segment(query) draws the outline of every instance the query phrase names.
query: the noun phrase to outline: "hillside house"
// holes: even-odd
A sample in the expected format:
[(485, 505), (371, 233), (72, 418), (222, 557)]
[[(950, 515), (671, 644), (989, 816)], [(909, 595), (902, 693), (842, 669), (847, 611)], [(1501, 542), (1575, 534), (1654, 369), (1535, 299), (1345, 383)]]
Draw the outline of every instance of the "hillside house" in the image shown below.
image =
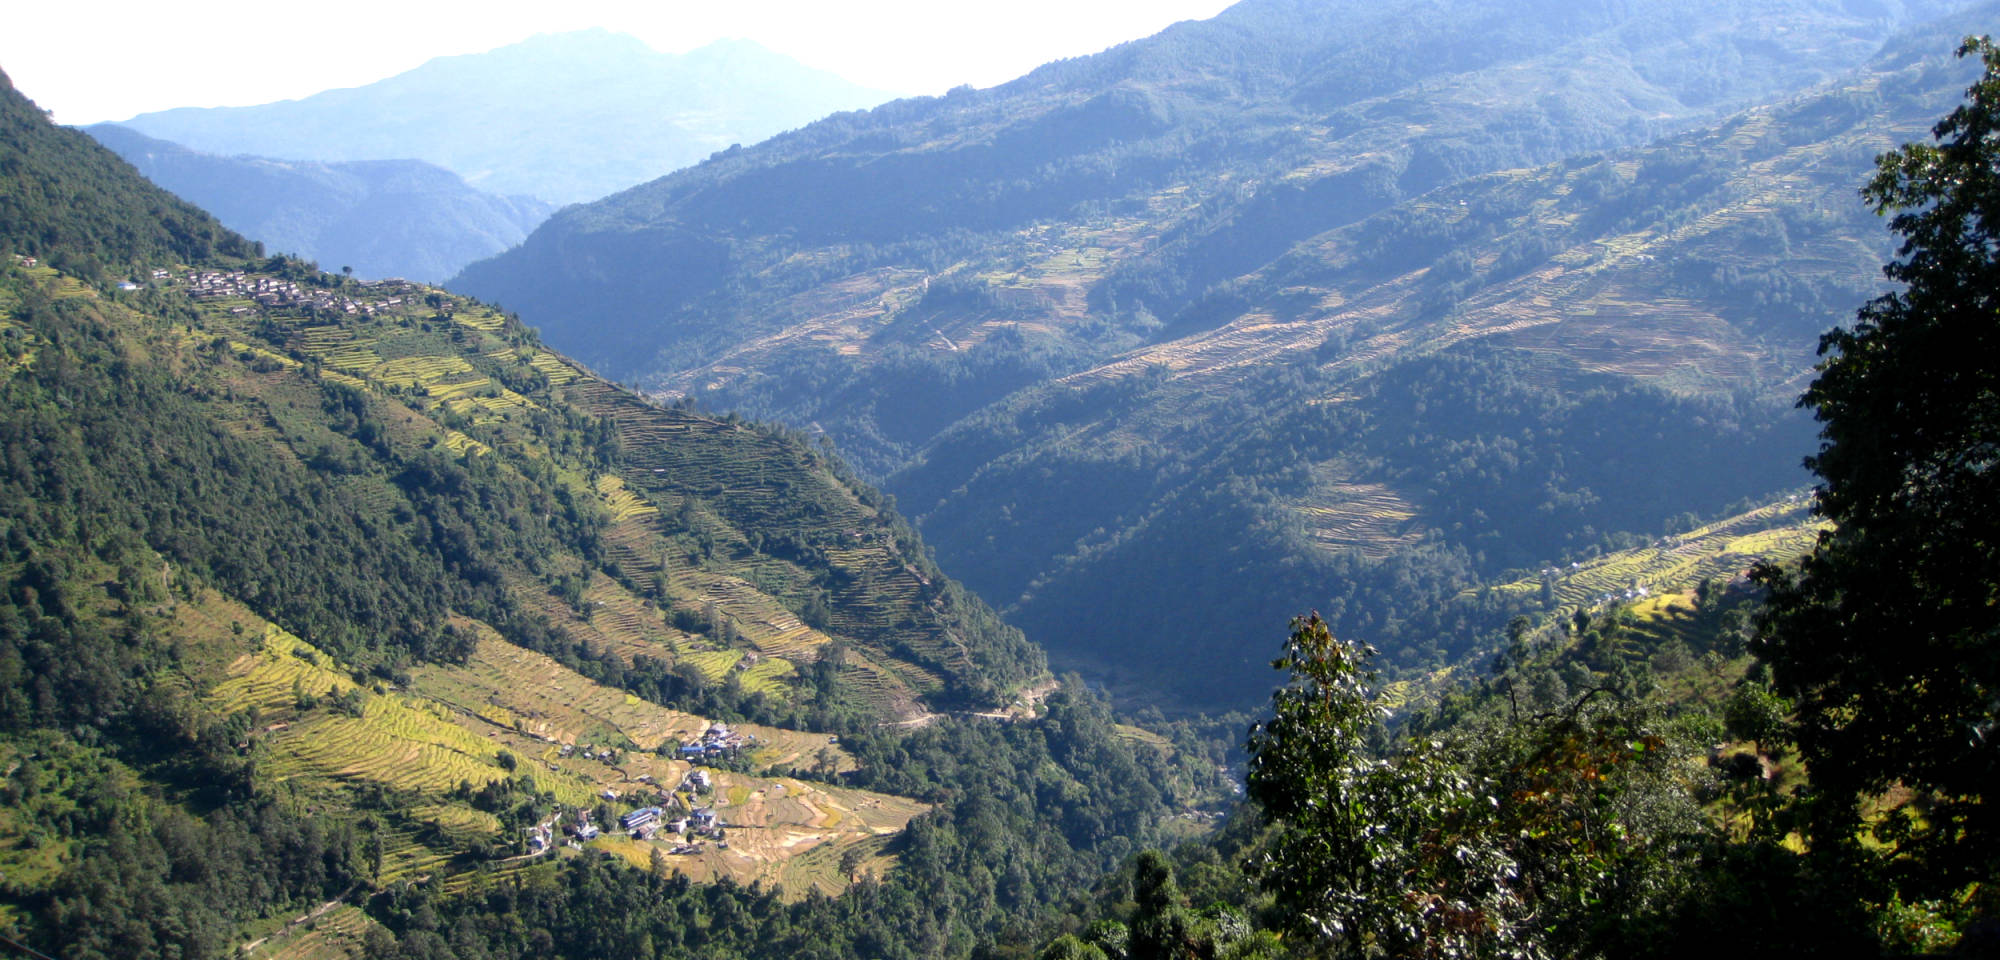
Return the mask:
[(627, 830), (635, 830), (650, 825), (656, 824), (663, 812), (661, 808), (656, 806), (650, 806), (625, 814), (620, 821), (622, 826)]

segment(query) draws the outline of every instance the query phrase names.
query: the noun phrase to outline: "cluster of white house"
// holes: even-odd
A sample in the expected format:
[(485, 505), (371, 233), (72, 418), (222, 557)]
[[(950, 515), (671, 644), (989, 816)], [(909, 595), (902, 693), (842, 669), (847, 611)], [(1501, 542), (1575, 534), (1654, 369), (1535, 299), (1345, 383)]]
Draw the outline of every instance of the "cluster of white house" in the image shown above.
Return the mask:
[[(273, 277), (254, 276), (237, 271), (192, 271), (185, 277), (190, 295), (198, 299), (248, 298), (263, 307), (301, 307), (341, 313), (370, 315), (404, 304), (404, 299), (398, 296), (376, 301), (362, 301), (324, 289), (303, 287), (296, 282)], [(248, 307), (237, 307), (231, 312), (242, 313), (250, 312)]]
[[(656, 840), (664, 831), (678, 842), (669, 852), (675, 854), (697, 853), (704, 838), (715, 841), (718, 847), (727, 849), (726, 825), (713, 806), (697, 806), (695, 797), (715, 791), (715, 780), (707, 769), (690, 769), (675, 788), (659, 790), (656, 803), (630, 811), (619, 817), (618, 828), (636, 840)], [(732, 733), (720, 723), (711, 726), (701, 742), (691, 745), (704, 758), (735, 750), (756, 738)], [(563, 829), (575, 847), (600, 837), (604, 832), (589, 808), (577, 810)], [(550, 825), (541, 825), (528, 830), (530, 853), (542, 853), (554, 840)], [(564, 755), (580, 754), (595, 759), (610, 759), (611, 749), (565, 748)], [(607, 801), (621, 799), (618, 791), (607, 787), (598, 795)], [(652, 776), (643, 774), (638, 780), (652, 785)], [(684, 790), (689, 796), (684, 800), (676, 794)]]
[(678, 751), (681, 759), (696, 763), (732, 755), (745, 746), (753, 745), (757, 740), (755, 736), (731, 731), (725, 724), (718, 722), (711, 725), (699, 740), (682, 746)]

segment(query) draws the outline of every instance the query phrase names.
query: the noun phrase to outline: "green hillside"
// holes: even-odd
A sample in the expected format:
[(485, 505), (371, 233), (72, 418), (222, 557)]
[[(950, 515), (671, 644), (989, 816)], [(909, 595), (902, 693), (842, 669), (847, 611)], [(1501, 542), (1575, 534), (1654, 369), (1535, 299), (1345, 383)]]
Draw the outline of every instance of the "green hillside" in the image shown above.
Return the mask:
[[(451, 956), (438, 917), (488, 908), (491, 896), (643, 896), (645, 908), (578, 909), (562, 943), (614, 936), (627, 957), (672, 917), (680, 955), (707, 955), (710, 942), (773, 957), (802, 937), (849, 956), (872, 956), (893, 915), (897, 941), (930, 955), (967, 956), (978, 943), (1033, 941), (1072, 892), (1181, 814), (1223, 802), (1215, 748), (1192, 739), (1171, 751), (1126, 737), (1081, 683), (1053, 685), (1038, 650), (939, 572), (909, 527), (830, 455), (790, 433), (647, 403), (547, 349), (516, 319), (478, 302), (413, 284), (364, 284), (256, 250), (77, 132), (58, 128), (10, 87), (0, 91), (0, 117), (10, 118), (0, 200), (0, 726), (0, 935), (61, 960)], [(612, 820), (651, 805), (665, 822), (713, 811), (717, 822), (632, 838)], [(567, 841), (586, 811), (603, 835)]]
[[(1990, 3), (1923, 25), (1958, 5), (1908, 6), (1897, 33), (1843, 5), (1641, 4), (1319, 6), (1256, 1), (1091, 58), (1052, 65), (1009, 85), (836, 118), (552, 219), (515, 252), (466, 269), (453, 286), (506, 302), (555, 342), (655, 391), (826, 432), (918, 521), (946, 567), (1069, 666), (1142, 702), (1215, 710), (1254, 704), (1267, 684), (1248, 626), (1318, 607), (1341, 632), (1377, 643), (1398, 667), (1437, 667), (1518, 612), (1504, 593), (1466, 602), (1469, 588), (1684, 531), (1804, 482), (1796, 457), (1810, 425), (1790, 410), (1817, 335), (1877, 289), (1887, 236), (1852, 197), (1877, 152), (1922, 130), (1964, 86), (1967, 68), (1947, 62), (1952, 41), (1993, 13)], [(1382, 37), (1425, 37), (1421, 56)]]
[[(833, 656), (834, 673), (869, 677), (869, 692), (824, 699), (823, 708), (904, 717), (926, 702), (983, 705), (1040, 675), (1035, 653), (920, 559), (913, 536), (823, 456), (795, 440), (737, 423), (647, 405), (545, 351), (510, 317), (415, 286), (357, 286), (275, 259), (234, 271), (158, 268), (142, 290), (106, 297), (49, 267), (15, 268), (16, 339), (33, 351), (16, 372), (15, 418), (55, 418), (20, 428), (52, 461), (23, 482), (23, 521), (61, 533), (53, 508), (124, 518), (168, 558), (287, 622), (334, 653), (392, 667), (409, 657), (459, 657), (470, 641), (446, 621), (455, 612), (486, 621), (512, 640), (677, 689), (700, 653), (725, 650), (806, 667)], [(101, 378), (92, 361), (39, 345), (66, 343), (63, 322), (101, 330), (150, 377)], [(205, 494), (205, 486), (239, 473), (261, 484), (232, 505)], [(392, 576), (324, 582), (339, 556)], [(769, 709), (801, 708), (798, 684), (768, 686)], [(29, 385), (66, 394), (85, 410), (60, 414)], [(164, 475), (148, 466), (163, 455), (182, 458), (195, 476)], [(294, 524), (323, 531), (297, 544)], [(723, 697), (721, 676), (701, 677)]]

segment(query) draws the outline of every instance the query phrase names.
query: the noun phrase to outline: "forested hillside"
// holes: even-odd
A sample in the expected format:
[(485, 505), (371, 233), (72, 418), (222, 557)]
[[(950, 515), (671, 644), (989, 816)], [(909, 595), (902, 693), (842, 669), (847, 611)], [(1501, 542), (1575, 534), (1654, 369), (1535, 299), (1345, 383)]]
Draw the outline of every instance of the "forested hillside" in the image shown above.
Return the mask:
[(1996, 14), (1989, 2), (1923, 25), (1959, 3), (1858, 10), (1838, 4), (1496, 4), (1328, 6), (1256, 1), (1094, 57), (1050, 65), (1009, 85), (838, 117), (554, 218), (514, 252), (468, 269), (452, 285), (508, 304), (558, 343), (653, 391), (825, 431), (917, 519), (947, 566), (1067, 664), (1145, 700), (1212, 708), (1254, 703), (1266, 682), (1246, 627), (1316, 605), (1340, 633), (1380, 644), (1398, 667), (1444, 664), (1515, 611), (1502, 597), (1466, 598), (1469, 587), (1681, 531), (1805, 482), (1790, 455), (1809, 427), (1789, 410), (1814, 337), (1876, 288), (1886, 237), (1851, 200), (1875, 153), (1921, 130), (1964, 85), (1968, 68), (1948, 60), (1950, 41)]
[[(415, 284), (364, 284), (255, 247), (155, 186), (80, 132), (57, 127), (8, 85), (0, 89), (0, 574), (0, 935), (61, 959), (490, 956), (481, 943), (574, 955), (709, 955), (726, 945), (771, 956), (806, 942), (830, 956), (966, 956), (981, 942), (1034, 943), (1072, 892), (1187, 814), (1222, 802), (1218, 749), (1183, 728), (1135, 735), (1079, 684), (1052, 685), (1038, 650), (943, 575), (881, 497), (799, 435), (644, 402), (545, 348), (517, 319), (474, 301)], [(499, 923), (478, 919), (509, 897), (521, 907)]]
[(262, 243), (268, 251), (298, 255), (336, 270), (349, 267), (361, 279), (396, 277), (436, 283), (454, 274), (463, 266), (516, 245), (555, 208), (528, 197), (502, 197), (474, 190), (454, 173), (419, 161), (393, 160), (328, 163), (205, 154), (113, 124), (97, 124), (86, 130), (157, 184), (210, 212), (232, 229)]

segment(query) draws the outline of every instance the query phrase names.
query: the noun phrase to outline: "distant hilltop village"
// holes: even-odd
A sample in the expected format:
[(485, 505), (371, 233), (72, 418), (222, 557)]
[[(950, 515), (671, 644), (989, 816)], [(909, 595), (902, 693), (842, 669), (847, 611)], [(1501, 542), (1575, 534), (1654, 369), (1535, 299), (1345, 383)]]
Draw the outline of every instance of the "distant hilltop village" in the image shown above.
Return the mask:
[[(357, 300), (335, 290), (306, 285), (280, 278), (249, 275), (242, 269), (228, 272), (191, 270), (177, 276), (172, 270), (156, 269), (151, 272), (152, 283), (170, 285), (184, 282), (189, 296), (202, 301), (241, 299), (250, 303), (229, 308), (232, 314), (243, 315), (258, 309), (296, 309), (341, 314), (373, 315), (403, 306), (407, 300), (404, 294), (414, 293), (417, 286), (401, 278), (390, 278), (358, 284), (374, 293), (391, 295), (378, 300)], [(140, 284), (129, 280), (118, 285), (125, 290), (140, 289)]]

